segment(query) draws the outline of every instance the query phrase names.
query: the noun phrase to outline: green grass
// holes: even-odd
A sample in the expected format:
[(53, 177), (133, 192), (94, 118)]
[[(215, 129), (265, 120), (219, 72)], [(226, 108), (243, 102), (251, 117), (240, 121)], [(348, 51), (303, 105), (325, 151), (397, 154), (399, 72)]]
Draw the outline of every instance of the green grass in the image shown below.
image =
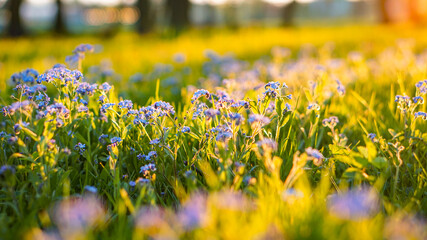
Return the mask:
[[(87, 54), (80, 66), (86, 81), (100, 84), (106, 80), (114, 86), (109, 92), (97, 89), (89, 94), (82, 94), (80, 81), (65, 85), (62, 76), (43, 83), (51, 100), (46, 104), (61, 103), (65, 108), (25, 106), (7, 112), (7, 105), (21, 103), (28, 97), (23, 90), (13, 90), (10, 82), (2, 81), (3, 112), (0, 129), (1, 165), (11, 166), (0, 171), (0, 231), (5, 238), (45, 239), (48, 235), (71, 239), (141, 239), (164, 238), (201, 239), (250, 239), (254, 238), (279, 239), (377, 239), (402, 237), (418, 239), (426, 238), (427, 190), (427, 126), (425, 118), (415, 116), (427, 111), (425, 103), (415, 102), (412, 97), (425, 97), (426, 82), (417, 88), (414, 84), (426, 78), (427, 57), (422, 52), (426, 48), (425, 29), (408, 26), (344, 26), (331, 28), (245, 28), (233, 32), (225, 29), (193, 30), (173, 39), (156, 34), (144, 36), (124, 33), (109, 39), (87, 36), (63, 38), (41, 37), (0, 41), (1, 78), (7, 80), (11, 74), (32, 67), (42, 73), (64, 60), (79, 43), (102, 44), (103, 52)], [(109, 58), (115, 73), (111, 76), (94, 70), (93, 65), (100, 65), (103, 58)], [(102, 111), (101, 95), (104, 102), (117, 103), (125, 99), (131, 99), (134, 105), (128, 109), (117, 105)], [(237, 108), (220, 97), (223, 90), (237, 103), (240, 99), (247, 102)], [(194, 98), (197, 87), (207, 89), (212, 95)], [(184, 63), (173, 62), (174, 53), (183, 53), (188, 60)], [(159, 63), (170, 64), (173, 69), (156, 72)], [(134, 73), (143, 73), (142, 81), (130, 81)], [(252, 114), (265, 117), (266, 124), (259, 124)], [(203, 53), (209, 48), (220, 54), (208, 57)], [(268, 82), (286, 83), (288, 88), (271, 86)], [(396, 95), (408, 95), (410, 100), (395, 101)], [(234, 58), (220, 57), (229, 52), (234, 53)], [(83, 110), (81, 100), (87, 101), (87, 112)], [(95, 187), (98, 193), (91, 193), (89, 186)], [(211, 110), (204, 113), (203, 103)], [(246, 119), (239, 124), (237, 116)], [(156, 155), (144, 157), (154, 150)], [(114, 137), (122, 140), (114, 144)], [(84, 149), (75, 148), (84, 143)]]

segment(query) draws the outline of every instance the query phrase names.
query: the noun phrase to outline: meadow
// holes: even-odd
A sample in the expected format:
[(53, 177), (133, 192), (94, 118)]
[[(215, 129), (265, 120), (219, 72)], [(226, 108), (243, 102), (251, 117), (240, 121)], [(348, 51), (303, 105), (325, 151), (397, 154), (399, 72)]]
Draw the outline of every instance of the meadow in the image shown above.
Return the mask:
[(427, 239), (427, 108), (425, 102), (427, 90), (427, 38), (427, 29), (413, 26), (342, 26), (336, 27), (266, 28), (244, 28), (233, 31), (225, 29), (194, 29), (174, 38), (162, 33), (140, 36), (127, 32), (108, 38), (104, 36), (39, 37), (0, 40), (0, 94), (1, 98), (0, 153), (0, 239), (21, 239)]

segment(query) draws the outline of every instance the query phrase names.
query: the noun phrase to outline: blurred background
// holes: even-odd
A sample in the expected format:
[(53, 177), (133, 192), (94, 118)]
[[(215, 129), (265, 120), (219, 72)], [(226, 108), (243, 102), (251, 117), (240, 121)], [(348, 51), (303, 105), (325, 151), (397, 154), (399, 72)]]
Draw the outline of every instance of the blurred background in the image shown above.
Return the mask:
[(0, 0), (0, 28), (1, 36), (8, 36), (12, 37), (47, 33), (66, 34), (101, 33), (113, 34), (121, 30), (134, 31), (144, 34), (154, 31), (160, 32), (165, 31), (177, 33), (190, 27), (218, 27), (237, 28), (247, 26), (288, 26), (319, 25), (365, 24), (382, 23), (386, 24), (407, 23), (422, 25), (427, 21), (427, 0)]

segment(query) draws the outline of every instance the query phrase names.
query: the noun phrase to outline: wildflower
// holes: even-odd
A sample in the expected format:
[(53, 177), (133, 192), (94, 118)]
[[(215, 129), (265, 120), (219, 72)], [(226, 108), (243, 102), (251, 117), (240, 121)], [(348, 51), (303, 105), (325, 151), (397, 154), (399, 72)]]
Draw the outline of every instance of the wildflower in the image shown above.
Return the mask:
[(115, 147), (116, 146), (121, 142), (122, 142), (122, 139), (119, 137), (114, 137), (110, 139), (111, 145)]
[(70, 110), (67, 108), (61, 103), (55, 103), (46, 107), (46, 109), (44, 112), (44, 116), (51, 115), (51, 116), (55, 115), (58, 118), (68, 119), (70, 115)]
[(98, 100), (100, 103), (104, 103), (106, 98), (108, 98), (104, 95), (101, 95)]
[(363, 188), (358, 189), (354, 189), (342, 194), (335, 194), (331, 196), (328, 200), (328, 208), (331, 213), (336, 216), (343, 219), (354, 219), (354, 220), (367, 218), (374, 215), (379, 209), (379, 199), (377, 194), (373, 189)]
[(398, 109), (400, 109), (402, 113), (406, 113), (409, 108), (411, 107), (412, 103), (410, 97), (409, 97), (405, 95), (396, 95), (395, 100), (398, 104)]
[(420, 81), (415, 85), (420, 94), (426, 94), (427, 92), (427, 80), (423, 80), (421, 81)]
[(132, 83), (135, 83), (142, 82), (144, 78), (144, 75), (140, 73), (137, 73), (133, 74), (133, 75), (129, 77), (129, 81)]
[(423, 120), (427, 120), (427, 113), (425, 112), (416, 112), (415, 114), (414, 112), (414, 117), (417, 118), (419, 117), (423, 119)]
[(320, 166), (320, 165), (325, 157), (324, 157), (322, 153), (321, 153), (316, 149), (314, 149), (311, 147), (308, 148), (307, 147), (305, 151), (309, 158), (307, 159), (312, 160), (313, 160), (313, 162), (316, 166)]
[(88, 112), (89, 111), (88, 107), (87, 107), (84, 105), (80, 105), (77, 110), (78, 110), (79, 113), (84, 112)]
[(199, 89), (201, 90), (198, 90), (194, 93), (192, 98), (191, 99), (191, 103), (193, 103), (201, 97), (203, 96), (207, 98), (208, 99), (210, 98), (210, 94), (209, 91), (208, 91), (204, 89)]
[(152, 172), (153, 172), (157, 170), (156, 167), (156, 165), (152, 163), (148, 163), (150, 164), (145, 165), (140, 168), (140, 173), (141, 173), (145, 176), (149, 175), (151, 171)]
[(200, 116), (201, 116), (205, 109), (208, 109), (208, 106), (204, 103), (198, 103), (195, 105), (195, 109), (193, 115), (193, 120)]
[(112, 87), (106, 82), (105, 82), (99, 86), (99, 89), (107, 93), (108, 92), (110, 91)]
[(256, 114), (250, 114), (249, 117), (248, 122), (252, 124), (254, 124), (258, 123), (262, 126), (266, 125), (270, 123), (270, 119), (269, 118), (262, 115)]
[(16, 136), (10, 136), (7, 141), (9, 145), (13, 145), (14, 144), (18, 141), (18, 137)]
[(76, 92), (83, 96), (85, 95), (89, 95), (89, 96), (93, 95), (94, 91), (97, 89), (98, 85), (96, 84), (90, 84), (86, 82), (80, 82), (77, 87), (76, 90)]
[(151, 161), (153, 159), (151, 158), (156, 158), (157, 156), (157, 152), (153, 151), (151, 151), (146, 155), (142, 154), (138, 154), (137, 156), (138, 160), (142, 160), (143, 159), (147, 161)]
[(322, 125), (326, 127), (334, 128), (339, 122), (339, 121), (338, 117), (334, 116), (327, 118), (322, 120)]
[(85, 106), (89, 105), (88, 104), (88, 102), (86, 100), (82, 99), (80, 99), (80, 103), (84, 105)]
[(15, 134), (19, 134), (21, 129), (21, 125), (18, 123), (16, 124), (15, 124), (13, 128), (15, 133)]
[(285, 107), (283, 110), (283, 114), (287, 114), (285, 113), (290, 112), (292, 111), (291, 108), (292, 108), (290, 104), (288, 102), (287, 104), (286, 102)]
[(65, 60), (67, 64), (68, 64), (73, 67), (77, 67), (77, 65), (79, 62), (85, 58), (85, 53), (88, 52), (93, 52), (94, 50), (94, 49), (93, 45), (87, 44), (80, 44), (73, 50), (72, 55), (67, 56)]
[(244, 118), (241, 114), (237, 113), (231, 113), (227, 116), (229, 116), (230, 120), (234, 122), (237, 126), (243, 123), (245, 119)]
[(175, 115), (175, 111), (172, 105), (166, 102), (162, 101), (158, 101), (153, 104), (152, 107), (157, 110), (158, 116), (173, 115)]
[(282, 85), (278, 82), (271, 82), (267, 83), (264, 87), (266, 89), (272, 89), (276, 90), (280, 88), (281, 86)]
[(310, 103), (307, 108), (309, 110), (316, 110), (316, 111), (320, 110), (320, 106), (316, 103)]
[(36, 70), (30, 68), (14, 74), (11, 77), (12, 82), (15, 84), (27, 83), (28, 84), (34, 84), (34, 83), (37, 78), (39, 74)]
[(160, 143), (160, 140), (161, 139), (157, 138), (152, 140), (148, 143), (151, 145), (156, 145)]
[(277, 150), (278, 145), (276, 141), (272, 139), (268, 138), (265, 138), (257, 142), (258, 147), (261, 147), (264, 151), (273, 152)]
[(413, 97), (413, 102), (416, 104), (424, 104), (424, 100), (423, 97), (419, 96), (415, 97)]
[(101, 112), (106, 113), (106, 109), (107, 110), (111, 107), (115, 105), (114, 103), (106, 103), (102, 105), (101, 108)]
[(176, 53), (173, 57), (173, 61), (177, 63), (184, 63), (186, 61), (186, 57), (185, 54), (181, 53)]
[(84, 187), (85, 192), (92, 193), (92, 194), (96, 194), (98, 191), (96, 187), (87, 185)]
[(74, 197), (68, 198), (60, 202), (54, 209), (54, 215), (53, 219), (55, 224), (60, 229), (61, 235), (66, 236), (83, 236), (84, 233), (90, 229), (92, 229), (101, 223), (105, 220), (106, 212), (100, 200), (92, 194), (82, 197)]
[(46, 72), (46, 73), (42, 74), (37, 77), (36, 82), (39, 84), (43, 82), (47, 82), (48, 83), (53, 82), (57, 79), (61, 81), (62, 84), (66, 85), (70, 82), (74, 83), (78, 83), (79, 80), (83, 78), (83, 74), (80, 71), (76, 70), (70, 70), (66, 68), (63, 66), (56, 66), (56, 65), (51, 69)]
[(0, 178), (2, 181), (6, 181), (10, 179), (15, 173), (15, 168), (12, 166), (6, 165), (2, 165), (0, 169)]
[(201, 195), (193, 195), (188, 201), (184, 203), (182, 207), (179, 211), (177, 215), (180, 224), (182, 224), (184, 228), (188, 230), (196, 228), (205, 224), (208, 219), (207, 204), (207, 200), (205, 196)]
[(101, 144), (105, 144), (106, 143), (105, 139), (109, 137), (108, 136), (107, 134), (102, 134), (98, 139), (98, 140)]
[(62, 152), (67, 155), (70, 155), (71, 154), (71, 150), (67, 148), (63, 148), (65, 149), (62, 149)]
[(133, 106), (133, 104), (131, 100), (122, 100), (124, 101), (120, 101), (118, 104), (119, 107), (123, 109), (124, 108), (128, 109), (129, 111)]
[(214, 118), (216, 116), (220, 115), (220, 111), (216, 109), (206, 109), (204, 112), (204, 113), (208, 120), (209, 119)]
[(344, 86), (339, 79), (334, 80), (336, 81), (337, 87), (337, 92), (338, 92), (340, 96), (344, 96), (346, 91), (345, 87)]
[(222, 131), (218, 132), (216, 139), (216, 141), (223, 142), (227, 141), (229, 139), (233, 137), (231, 136), (233, 136), (231, 132), (227, 131)]
[(238, 102), (231, 105), (231, 107), (237, 108), (239, 107), (243, 107), (247, 109), (248, 107), (249, 109), (249, 102), (242, 100), (238, 101)]
[(75, 145), (74, 149), (77, 151), (79, 151), (79, 154), (82, 155), (84, 154), (82, 153), (84, 153), (86, 149), (86, 145), (79, 142)]
[(369, 132), (368, 137), (371, 141), (375, 143), (376, 142), (378, 142), (378, 139), (375, 137), (378, 136), (374, 133), (370, 133)]
[(189, 133), (191, 131), (190, 128), (191, 127), (185, 126), (184, 126), (181, 131), (183, 133)]
[(15, 102), (8, 106), (3, 107), (2, 111), (4, 116), (10, 115), (14, 115), (18, 110), (24, 112), (30, 113), (33, 105), (33, 103), (27, 100), (25, 100), (21, 102)]
[(135, 181), (129, 181), (129, 186), (133, 187), (137, 186), (136, 185)]

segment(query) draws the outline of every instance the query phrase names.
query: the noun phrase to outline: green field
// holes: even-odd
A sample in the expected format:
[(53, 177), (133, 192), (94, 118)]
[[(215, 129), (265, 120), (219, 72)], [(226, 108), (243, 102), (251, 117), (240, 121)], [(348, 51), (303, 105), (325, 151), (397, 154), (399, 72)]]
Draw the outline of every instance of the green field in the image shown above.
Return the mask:
[[(0, 130), (0, 185), (0, 238), (51, 239), (427, 239), (427, 193), (427, 107), (424, 102), (427, 88), (427, 28), (408, 26), (367, 26), (275, 28), (244, 28), (233, 31), (225, 29), (194, 29), (175, 38), (159, 33), (141, 36), (130, 33), (122, 33), (108, 38), (100, 36), (72, 36), (61, 38), (50, 36), (0, 40), (0, 91), (2, 112)], [(53, 67), (57, 62), (65, 65)]]

